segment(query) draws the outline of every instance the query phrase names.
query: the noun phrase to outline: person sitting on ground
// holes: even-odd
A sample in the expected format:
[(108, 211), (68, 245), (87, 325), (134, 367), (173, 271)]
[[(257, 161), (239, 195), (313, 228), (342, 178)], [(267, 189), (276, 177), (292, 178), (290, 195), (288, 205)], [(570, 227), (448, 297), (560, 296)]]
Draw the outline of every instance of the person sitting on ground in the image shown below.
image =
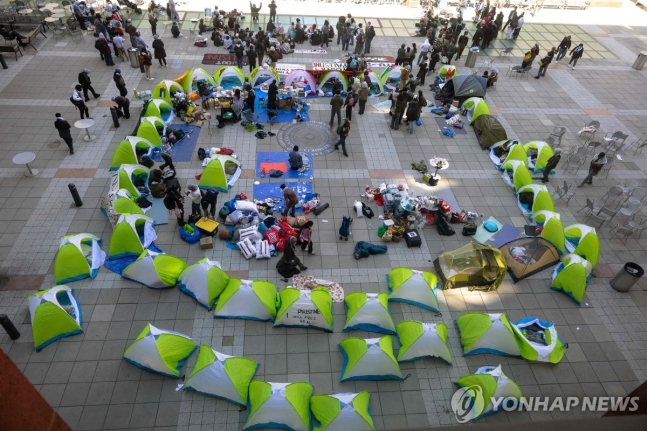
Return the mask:
[(299, 152), (299, 148), (296, 144), (292, 150), (289, 154), (289, 158), (288, 160), (290, 165), (290, 169), (294, 170), (298, 170), (303, 167), (303, 160), (301, 155)]
[(497, 83), (498, 77), (498, 70), (496, 67), (492, 67), (489, 74), (487, 77), (487, 87), (489, 87), (493, 86), (496, 81)]
[(162, 172), (158, 169), (153, 169), (150, 174), (149, 181), (149, 186), (152, 196), (158, 198), (162, 198), (166, 196), (167, 189), (163, 181), (163, 176)]
[(300, 273), (300, 270), (303, 271), (308, 269), (300, 260), (298, 256), (296, 256), (296, 250), (297, 238), (292, 236), (289, 239), (284, 249), (283, 255), (276, 265), (277, 270), (282, 277), (281, 281), (288, 282), (288, 278)]
[(177, 22), (174, 21), (172, 24), (171, 31), (173, 38), (178, 38), (180, 35), (180, 31)]

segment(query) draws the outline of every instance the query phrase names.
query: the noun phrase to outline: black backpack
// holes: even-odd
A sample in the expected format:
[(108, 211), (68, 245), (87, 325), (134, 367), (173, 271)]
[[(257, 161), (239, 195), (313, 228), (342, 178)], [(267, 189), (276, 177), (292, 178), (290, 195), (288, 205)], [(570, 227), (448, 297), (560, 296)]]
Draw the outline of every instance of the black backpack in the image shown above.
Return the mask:
[(437, 229), (439, 234), (445, 236), (451, 236), (455, 234), (455, 230), (449, 224), (445, 216), (442, 211), (438, 211), (435, 213), (436, 217), (436, 221)]
[(477, 231), (477, 227), (475, 223), (472, 221), (468, 221), (464, 226), (462, 231), (462, 235), (465, 236), (470, 236), (475, 235)]
[(197, 152), (199, 160), (201, 161), (205, 159), (207, 156), (206, 150), (203, 148), (199, 148)]
[(364, 203), (362, 203), (362, 211), (363, 215), (370, 219), (371, 218), (374, 216), (374, 213), (372, 209)]

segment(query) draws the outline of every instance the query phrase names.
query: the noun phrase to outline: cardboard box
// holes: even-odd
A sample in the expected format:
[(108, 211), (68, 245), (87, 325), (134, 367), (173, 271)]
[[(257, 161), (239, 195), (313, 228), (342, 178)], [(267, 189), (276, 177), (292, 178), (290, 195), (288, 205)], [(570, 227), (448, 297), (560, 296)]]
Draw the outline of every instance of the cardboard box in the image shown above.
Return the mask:
[(452, 103), (452, 107), (453, 106), (458, 108), (459, 106), (459, 102), (458, 100), (454, 100)]
[(185, 120), (185, 124), (190, 124), (194, 122), (194, 119), (192, 117), (188, 116), (186, 116), (184, 122)]
[(213, 249), (213, 237), (209, 236), (205, 236), (207, 237), (202, 237), (200, 240), (200, 248), (204, 250), (207, 249)]
[(200, 127), (204, 126), (203, 125), (203, 120), (200, 120), (195, 122), (195, 126)]

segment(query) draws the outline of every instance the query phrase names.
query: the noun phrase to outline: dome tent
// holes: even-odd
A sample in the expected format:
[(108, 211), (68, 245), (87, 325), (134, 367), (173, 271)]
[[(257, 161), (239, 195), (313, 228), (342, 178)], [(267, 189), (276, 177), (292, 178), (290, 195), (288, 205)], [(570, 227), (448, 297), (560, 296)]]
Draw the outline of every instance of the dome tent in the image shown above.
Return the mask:
[(316, 91), (318, 86), (317, 81), (308, 71), (301, 69), (292, 69), (284, 79), (284, 83), (285, 87), (291, 86), (299, 89), (303, 89), (308, 95), (316, 95)]
[(494, 143), (507, 140), (507, 134), (504, 127), (494, 115), (483, 114), (483, 115), (478, 116), (473, 125), (479, 144), (482, 149), (488, 148)]
[(305, 382), (283, 383), (274, 383), (257, 380), (253, 380), (249, 387), (248, 418), (242, 431), (265, 428), (278, 428), (293, 431), (310, 431), (311, 426), (310, 411), (310, 400), (314, 389), (310, 384)]
[(110, 171), (117, 171), (123, 164), (133, 165), (138, 164), (138, 152), (150, 153), (150, 151), (154, 146), (144, 138), (132, 136), (128, 136), (126, 139), (120, 142), (115, 150), (112, 157)]
[(100, 248), (101, 238), (88, 233), (80, 233), (61, 237), (59, 248), (54, 263), (54, 275), (56, 284), (61, 285), (90, 277), (94, 280), (100, 267), (104, 263), (106, 255)]
[(453, 363), (451, 352), (447, 345), (447, 327), (445, 323), (423, 323), (411, 320), (400, 322), (396, 328), (400, 347), (397, 358), (398, 362), (406, 362), (415, 360), (424, 357), (437, 357), (442, 359), (449, 364)]
[(348, 89), (349, 83), (347, 77), (342, 73), (338, 71), (333, 70), (323, 73), (318, 81), (318, 91), (322, 91), (325, 93), (332, 93), (332, 85), (329, 81), (333, 78), (340, 80), (342, 84), (342, 93)]
[[(164, 122), (160, 118), (153, 116), (145, 117), (140, 120), (140, 124), (137, 130), (136, 136), (146, 139), (149, 142), (156, 147), (160, 147), (162, 142), (160, 134), (161, 134), (164, 128)], [(160, 122), (162, 124), (161, 128), (157, 127)]]
[(401, 72), (403, 67), (398, 65), (394, 65), (387, 68), (379, 75), (379, 79), (384, 89), (392, 89), (398, 86), (400, 79)]
[(127, 190), (118, 188), (118, 175), (116, 174), (111, 178), (110, 189), (107, 195), (102, 197), (100, 203), (102, 213), (108, 218), (113, 228), (115, 227), (121, 214), (135, 214), (144, 215), (144, 211), (135, 203), (131, 194)]
[(83, 332), (81, 308), (69, 287), (64, 285), (58, 285), (46, 290), (39, 291), (27, 297), (28, 308), (30, 312), (33, 338), (35, 349), (39, 351), (55, 341), (65, 337)]
[(513, 323), (511, 327), (520, 349), (521, 355), (524, 359), (531, 361), (549, 362), (554, 364), (560, 362), (564, 355), (566, 346), (559, 338), (556, 330), (552, 322), (547, 322), (535, 317), (530, 316)]
[[(440, 68), (438, 73), (440, 77), (450, 79), (457, 74), (457, 70), (455, 66), (447, 64), (443, 64)], [(447, 77), (448, 71), (449, 73), (449, 77)]]
[(178, 286), (181, 291), (195, 299), (203, 306), (209, 310), (213, 308), (217, 299), (226, 287), (229, 280), (228, 275), (220, 268), (220, 264), (205, 257), (194, 264), (186, 267), (182, 272), (178, 280)]
[(178, 92), (184, 93), (185, 91), (181, 84), (172, 80), (163, 80), (154, 87), (151, 93), (152, 100), (161, 99), (169, 103), (173, 100), (173, 93)]
[(515, 239), (503, 245), (500, 249), (506, 261), (509, 273), (515, 283), (518, 281), (533, 275), (559, 263), (559, 253), (555, 246), (545, 239), (537, 237), (527, 237)]
[(370, 411), (370, 394), (367, 390), (359, 393), (346, 393), (327, 395), (320, 394), (312, 396), (310, 400), (310, 407), (315, 420), (313, 431), (371, 431), (375, 430), (374, 424)]
[(585, 259), (575, 254), (567, 254), (553, 272), (551, 289), (563, 292), (569, 296), (580, 306), (592, 271), (592, 265)]
[(524, 162), (515, 160), (509, 162), (511, 165), (511, 173), (513, 174), (508, 173), (510, 170), (504, 172), (502, 176), (504, 182), (515, 189), (516, 191), (523, 186), (528, 185), (533, 183), (532, 177)]
[(166, 288), (175, 286), (179, 276), (186, 266), (184, 261), (176, 257), (146, 249), (142, 253), (136, 260), (125, 268), (122, 273), (122, 277), (138, 282), (152, 288)]
[(522, 145), (517, 144), (512, 146), (508, 148), (508, 152), (507, 156), (499, 168), (502, 170), (512, 171), (517, 164), (512, 162), (521, 162), (525, 165), (527, 165), (528, 159), (526, 152)]
[(568, 252), (577, 254), (585, 259), (595, 268), (600, 254), (600, 245), (599, 238), (594, 228), (583, 224), (573, 224), (566, 227), (564, 230), (566, 241), (565, 245)]
[(467, 287), (471, 290), (480, 290), (487, 291), (496, 290), (504, 279), (507, 268), (504, 257), (499, 249), (476, 242), (472, 242), (455, 250), (443, 253), (433, 262), (436, 272), (444, 284), (444, 289)]
[[(529, 216), (540, 211), (550, 211), (554, 213), (555, 209), (553, 200), (546, 186), (535, 184), (528, 184), (517, 189), (517, 203), (524, 216)], [(532, 206), (530, 206), (526, 203), (522, 203), (522, 200), (531, 195), (532, 195)]]
[[(545, 142), (541, 141), (531, 141), (522, 145), (524, 149), (528, 155), (528, 165), (529, 169), (532, 169), (534, 173), (539, 173), (543, 172), (549, 158), (553, 156), (554, 152), (551, 146)], [(529, 154), (531, 152), (536, 152), (537, 156), (533, 163), (532, 159)]]
[(469, 123), (473, 124), (479, 116), (484, 115), (490, 115), (490, 110), (488, 105), (482, 98), (478, 97), (470, 97), (462, 104), (461, 108), (468, 111), (466, 115)]
[(490, 159), (495, 165), (498, 169), (502, 169), (502, 166), (509, 154), (513, 147), (519, 143), (519, 142), (513, 139), (506, 139), (497, 142), (490, 146), (488, 150)]
[(108, 256), (109, 260), (119, 259), (124, 257), (131, 256), (139, 257), (145, 250), (152, 246), (157, 236), (154, 227), (154, 220), (148, 216), (135, 214), (120, 215), (110, 240)]
[(390, 301), (403, 302), (418, 306), (427, 310), (439, 313), (439, 309), (436, 290), (438, 282), (435, 274), (427, 271), (419, 271), (404, 267), (398, 267), (391, 270), (387, 275), (387, 281)]
[(249, 386), (260, 364), (251, 359), (243, 357), (230, 356), (216, 351), (206, 345), (200, 346), (196, 363), (192, 371), (185, 381), (184, 391), (195, 391), (222, 399), (243, 406), (247, 406)]
[[(240, 161), (234, 157), (221, 155), (216, 158), (209, 161), (202, 173), (198, 185), (202, 189), (207, 189), (214, 188), (222, 192), (227, 192), (235, 183), (242, 173)], [(232, 170), (230, 169), (235, 166), (233, 173), (229, 174), (227, 172)]]
[(369, 90), (369, 96), (376, 95), (380, 95), (386, 93), (385, 87), (384, 85), (376, 73), (372, 71), (368, 71), (368, 76), (370, 77), (371, 83)]
[(223, 66), (218, 68), (214, 74), (214, 78), (217, 87), (221, 87), (225, 90), (231, 90), (235, 87), (239, 87), (242, 88), (245, 82), (245, 75), (242, 70), (235, 66)]
[[(473, 406), (468, 413), (471, 416), (464, 418), (466, 420), (475, 420), (494, 413), (511, 404), (518, 405), (523, 395), (519, 386), (502, 372), (500, 364), (496, 367), (488, 366), (478, 368), (475, 374), (461, 377), (456, 381), (456, 385), (460, 388), (456, 393), (454, 397), (458, 394), (466, 399), (461, 398), (461, 402), (467, 402), (472, 399)], [(495, 407), (491, 399), (505, 399), (502, 403)], [(475, 394), (481, 395), (474, 398)]]
[(374, 332), (386, 334), (395, 335), (395, 326), (389, 313), (388, 296), (387, 292), (375, 293), (354, 292), (346, 295), (345, 300), (347, 311), (346, 323), (342, 331), (362, 330), (369, 332)]
[(170, 99), (168, 100), (158, 98), (154, 98), (145, 102), (145, 109), (142, 110), (143, 116), (148, 117), (156, 117), (160, 119), (166, 123), (171, 121), (173, 117), (172, 113), (173, 111), (173, 107), (170, 102)]
[(301, 290), (291, 287), (287, 287), (280, 292), (280, 308), (276, 314), (274, 327), (298, 327), (316, 329), (320, 329), (331, 333), (333, 329), (332, 300), (329, 290), (322, 287), (311, 290)]
[(484, 98), (486, 91), (486, 80), (480, 76), (473, 75), (458, 76), (454, 76), (451, 80), (448, 80), (443, 88), (443, 92), (448, 93), (461, 104), (468, 99), (474, 97)]
[(386, 335), (380, 338), (364, 339), (352, 337), (345, 338), (338, 344), (344, 358), (340, 382), (350, 380), (403, 380), (399, 366), (393, 354), (393, 343), (390, 336)]
[(257, 66), (250, 72), (249, 77), (249, 81), (253, 88), (259, 88), (265, 83), (269, 84), (272, 80), (276, 80), (278, 84), (280, 81), (280, 77), (274, 68), (269, 67), (265, 66)]
[(129, 193), (134, 196), (139, 196), (142, 194), (137, 187), (147, 187), (150, 169), (144, 166), (136, 164), (131, 164), (127, 165), (125, 164), (120, 166), (117, 172), (118, 178), (118, 189), (127, 189)]
[(144, 329), (134, 341), (125, 350), (122, 357), (128, 362), (140, 368), (166, 376), (174, 378), (180, 378), (180, 370), (185, 361), (193, 352), (198, 347), (191, 338), (186, 335), (171, 331), (159, 329), (148, 323)]
[(202, 68), (193, 68), (186, 71), (183, 75), (176, 79), (174, 81), (180, 84), (187, 93), (196, 91), (198, 90), (197, 83), (198, 81), (203, 80), (207, 83), (210, 89), (215, 87), (215, 82), (213, 77), (207, 72)]
[(222, 318), (235, 318), (264, 321), (269, 320), (274, 321), (278, 304), (280, 299), (277, 293), (277, 287), (272, 283), (268, 281), (253, 281), (230, 278), (225, 289), (220, 295), (215, 309), (214, 316)]
[(561, 256), (566, 251), (564, 229), (562, 222), (561, 222), (559, 213), (547, 211), (539, 211), (533, 214), (531, 218), (537, 223), (544, 226), (539, 236), (545, 239), (555, 246), (556, 249)]

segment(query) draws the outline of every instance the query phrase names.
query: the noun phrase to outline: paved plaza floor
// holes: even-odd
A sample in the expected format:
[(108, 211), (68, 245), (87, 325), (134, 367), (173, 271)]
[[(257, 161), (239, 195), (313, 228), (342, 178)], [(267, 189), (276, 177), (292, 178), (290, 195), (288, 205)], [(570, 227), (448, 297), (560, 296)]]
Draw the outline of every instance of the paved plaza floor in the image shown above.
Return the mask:
[[(501, 365), (527, 396), (625, 396), (647, 379), (647, 282), (643, 278), (629, 293), (614, 292), (608, 282), (629, 260), (647, 268), (647, 236), (614, 237), (616, 222), (626, 222), (620, 214), (600, 228), (601, 256), (581, 307), (564, 294), (550, 290), (550, 269), (514, 284), (508, 274), (498, 291), (483, 293), (466, 289), (438, 290), (441, 316), (410, 305), (390, 304), (395, 324), (407, 319), (447, 323), (454, 363), (450, 366), (438, 360), (425, 359), (402, 365), (406, 380), (338, 383), (343, 360), (337, 344), (348, 335), (370, 339), (370, 332), (342, 333), (346, 313), (342, 303), (333, 303), (334, 333), (292, 328), (274, 329), (270, 322), (218, 319), (178, 289), (154, 290), (122, 278), (102, 267), (96, 279), (70, 283), (82, 307), (84, 334), (67, 337), (38, 352), (34, 350), (29, 313), (25, 299), (28, 294), (54, 285), (53, 263), (62, 235), (87, 232), (100, 236), (106, 250), (113, 229), (100, 210), (99, 200), (108, 192), (110, 158), (118, 143), (133, 130), (143, 101), (132, 98), (133, 91), (151, 90), (160, 79), (174, 79), (191, 67), (205, 67), (211, 74), (217, 66), (200, 65), (205, 53), (224, 53), (221, 47), (196, 48), (188, 36), (199, 13), (186, 12), (182, 28), (185, 38), (172, 39), (169, 26), (157, 26), (168, 55), (168, 69), (153, 65), (154, 81), (146, 81), (138, 69), (116, 59), (127, 83), (133, 116), (114, 129), (110, 116), (110, 98), (119, 94), (112, 79), (113, 69), (101, 61), (90, 34), (81, 41), (40, 37), (17, 61), (5, 54), (9, 69), (0, 71), (0, 268), (4, 278), (0, 288), (0, 311), (13, 319), (23, 336), (15, 341), (0, 333), (1, 347), (73, 430), (241, 430), (248, 412), (230, 403), (175, 389), (180, 381), (138, 369), (122, 359), (123, 350), (149, 324), (183, 333), (226, 354), (248, 356), (261, 364), (255, 378), (273, 382), (308, 381), (319, 394), (369, 390), (376, 429), (401, 429), (456, 424), (450, 405), (456, 379), (486, 365)], [(422, 229), (423, 247), (408, 250), (404, 242), (389, 245), (388, 253), (357, 261), (352, 257), (354, 241), (377, 242), (379, 220), (355, 219), (350, 241), (338, 242), (337, 229), (367, 185), (406, 184), (417, 194), (434, 194), (434, 189), (453, 196), (461, 208), (522, 228), (528, 221), (521, 215), (514, 196), (468, 126), (466, 135), (443, 137), (428, 109), (413, 134), (389, 129), (389, 114), (369, 106), (365, 115), (353, 115), (348, 143), (350, 158), (334, 152), (314, 158), (313, 188), (331, 207), (315, 220), (314, 237), (316, 255), (302, 255), (308, 274), (340, 283), (346, 292), (386, 292), (385, 273), (398, 265), (433, 271), (432, 259), (469, 242), (469, 236), (441, 237), (433, 226)], [(596, 138), (618, 130), (628, 134), (631, 143), (647, 132), (647, 72), (631, 69), (638, 51), (646, 49), (647, 27), (577, 23), (554, 24), (536, 19), (525, 26), (518, 41), (499, 40), (476, 63), (477, 69), (489, 54), (502, 74), (495, 89), (488, 91), (486, 100), (510, 137), (522, 141), (545, 140), (556, 125), (568, 128), (561, 145), (568, 152), (584, 144), (576, 133), (593, 119), (602, 123)], [(465, 311), (506, 312), (513, 321), (530, 315), (554, 322), (562, 340), (568, 344), (564, 360), (554, 365), (492, 355), (463, 356), (454, 320)], [(157, 246), (191, 264), (206, 256), (221, 263), (223, 269), (236, 278), (269, 280), (284, 288), (275, 269), (276, 260), (248, 260), (216, 239), (213, 251), (182, 242), (171, 214), (171, 223), (157, 227)], [(647, 152), (635, 154), (633, 148), (619, 151), (613, 169), (594, 178), (593, 185), (578, 189), (569, 203), (555, 202), (564, 225), (586, 221), (582, 208), (590, 198), (598, 204), (611, 186), (634, 180), (647, 189)], [(199, 133), (197, 147), (233, 147), (243, 164), (243, 175), (226, 197), (242, 192), (252, 196), (257, 151), (284, 151), (274, 138), (259, 140), (236, 124), (210, 133), (206, 126)], [(562, 64), (552, 64), (541, 80), (505, 76), (509, 66), (518, 65), (526, 48), (538, 41), (543, 52), (568, 34), (585, 44), (585, 55), (574, 71)], [(71, 156), (54, 127), (54, 113), (59, 112), (72, 123), (80, 117), (69, 99), (80, 69), (89, 68), (93, 86), (102, 96), (87, 103), (96, 124), (90, 130), (97, 140), (85, 143), (83, 130), (73, 129), (76, 153)], [(413, 36), (415, 19), (379, 18), (367, 5), (362, 19), (379, 25), (371, 54), (392, 57), (401, 43), (424, 42)], [(597, 415), (583, 412), (502, 412), (481, 420), (485, 422), (546, 421)], [(411, 169), (411, 163), (437, 156), (447, 158), (450, 165), (436, 189), (421, 184), (421, 175)], [(339, 47), (333, 43), (326, 54), (291, 54), (281, 62), (306, 65), (341, 58)], [(580, 169), (565, 170), (560, 164), (548, 187), (551, 192), (565, 181), (575, 186), (585, 175), (588, 159)], [(190, 162), (175, 162), (182, 186), (203, 170), (195, 152)], [(314, 98), (308, 113), (312, 121), (329, 122), (329, 99)], [(27, 150), (36, 154), (31, 167), (40, 171), (36, 177), (24, 177), (25, 167), (12, 164), (12, 157)], [(326, 15), (319, 3), (313, 3), (311, 15), (301, 21), (322, 23)], [(152, 42), (148, 21), (137, 15), (133, 16), (147, 43)], [(67, 188), (74, 182), (84, 204), (76, 209)], [(456, 64), (460, 74), (472, 73), (462, 58)], [(181, 372), (188, 375), (196, 362), (193, 354)], [(514, 46), (511, 56), (498, 56), (498, 49)], [(635, 7), (633, 14), (641, 14), (647, 24), (647, 13)], [(634, 220), (647, 219), (645, 208)], [(386, 99), (369, 99), (371, 106)]]

